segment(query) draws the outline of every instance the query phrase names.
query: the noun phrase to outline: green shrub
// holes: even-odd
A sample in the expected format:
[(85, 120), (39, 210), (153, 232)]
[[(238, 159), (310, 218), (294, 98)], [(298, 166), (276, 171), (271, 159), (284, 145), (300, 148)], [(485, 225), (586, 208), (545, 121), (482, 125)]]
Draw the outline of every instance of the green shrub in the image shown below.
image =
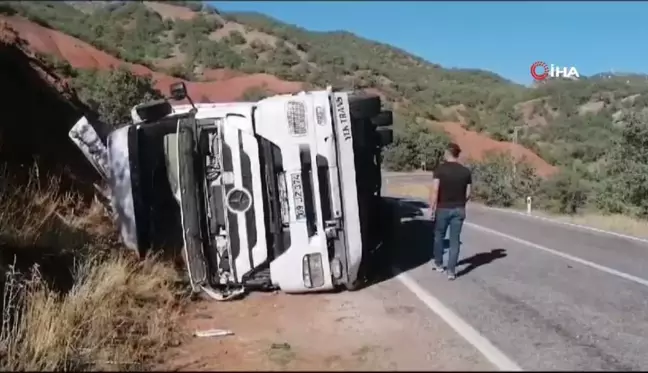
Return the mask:
[(472, 160), (469, 165), (473, 173), (473, 198), (487, 205), (509, 207), (523, 200), (528, 196), (532, 196), (536, 193), (540, 180), (535, 173), (534, 169), (530, 165), (524, 161), (515, 161), (513, 157), (508, 153), (494, 152), (488, 152), (480, 162)]
[(124, 67), (109, 71), (80, 71), (77, 77), (73, 79), (72, 84), (78, 94), (80, 99), (99, 114), (101, 121), (116, 126), (130, 121), (130, 111), (137, 104), (162, 97), (161, 92), (156, 89), (150, 77), (135, 75)]
[(175, 77), (186, 80), (194, 80), (195, 78), (193, 67), (183, 64), (177, 64), (167, 69), (167, 73), (172, 76)]
[[(385, 149), (384, 158), (384, 164), (387, 169), (397, 171), (406, 171), (424, 168), (428, 170), (434, 169), (438, 164), (449, 141), (447, 134), (441, 130), (431, 129), (421, 124), (412, 121), (408, 121), (403, 124), (396, 127), (394, 139), (393, 143)], [(397, 119), (395, 123), (400, 123)]]
[(539, 194), (541, 199), (541, 203), (546, 209), (561, 213), (575, 214), (587, 204), (589, 191), (585, 182), (579, 174), (572, 170), (562, 169), (559, 173), (555, 174), (541, 185)]
[(251, 87), (246, 90), (241, 98), (244, 101), (254, 102), (273, 95), (274, 93), (270, 91), (263, 87)]
[(246, 43), (247, 41), (244, 35), (240, 32), (236, 30), (232, 30), (228, 35), (231, 45), (241, 45)]

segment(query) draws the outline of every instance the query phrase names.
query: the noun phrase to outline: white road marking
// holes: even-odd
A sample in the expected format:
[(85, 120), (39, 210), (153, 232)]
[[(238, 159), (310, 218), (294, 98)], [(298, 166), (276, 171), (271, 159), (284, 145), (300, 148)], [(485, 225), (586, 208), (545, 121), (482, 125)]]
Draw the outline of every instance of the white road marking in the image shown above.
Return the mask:
[(625, 279), (648, 287), (648, 280), (610, 268), (578, 257), (531, 242), (488, 228), (469, 222), (465, 222), (464, 224), (475, 229), (511, 240), (533, 248), (547, 252), (552, 254), (587, 266)]
[(493, 364), (500, 370), (505, 371), (522, 371), (523, 369), (515, 363), (470, 325), (448, 308), (436, 298), (423, 288), (413, 279), (407, 274), (395, 268), (393, 271), (397, 279), (406, 287), (430, 309), (442, 319), (462, 337), (480, 352)]
[(493, 210), (505, 213), (515, 214), (530, 218), (538, 219), (544, 221), (556, 224), (568, 226), (600, 233), (607, 234), (623, 238), (637, 241), (645, 243), (648, 243), (648, 239), (638, 237), (601, 229), (584, 225), (560, 221), (558, 220), (540, 216), (531, 214), (531, 215), (518, 211), (492, 207), (483, 206), (479, 206), (479, 208), (484, 208), (489, 210)]

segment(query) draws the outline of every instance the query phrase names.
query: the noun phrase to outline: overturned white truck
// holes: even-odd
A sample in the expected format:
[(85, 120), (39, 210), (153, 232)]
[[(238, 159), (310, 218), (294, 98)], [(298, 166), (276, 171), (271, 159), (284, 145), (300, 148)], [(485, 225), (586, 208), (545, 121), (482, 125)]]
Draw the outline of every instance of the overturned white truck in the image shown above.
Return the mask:
[(203, 291), (218, 299), (225, 299), (248, 289), (278, 288), (286, 292), (306, 292), (332, 289), (338, 286), (355, 289), (362, 277), (363, 257), (380, 245), (385, 228), (381, 197), (381, 149), (392, 141), (392, 113), (381, 109), (381, 97), (325, 90), (273, 96), (254, 103), (243, 102), (193, 105), (183, 83), (171, 85), (171, 99), (189, 98), (190, 105), (171, 105), (168, 99), (137, 105), (132, 112), (133, 122), (111, 132), (104, 143), (84, 117), (73, 128), (69, 135), (99, 171), (108, 179), (113, 209), (118, 218), (124, 243), (142, 255), (151, 247), (182, 247), (193, 291)]

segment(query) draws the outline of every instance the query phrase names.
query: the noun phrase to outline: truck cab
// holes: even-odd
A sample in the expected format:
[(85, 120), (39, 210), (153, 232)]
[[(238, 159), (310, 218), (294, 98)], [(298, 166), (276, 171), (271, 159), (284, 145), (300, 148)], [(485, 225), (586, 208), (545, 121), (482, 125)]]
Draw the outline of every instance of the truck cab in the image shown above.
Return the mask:
[[(103, 164), (111, 191), (112, 206), (118, 218), (124, 244), (142, 255), (152, 247), (181, 245), (193, 290), (224, 298), (242, 289), (280, 289), (285, 292), (296, 293), (329, 290), (339, 286), (354, 289), (361, 278), (363, 256), (379, 244), (381, 149), (392, 141), (391, 112), (381, 110), (380, 98), (334, 91), (330, 89), (274, 96), (255, 102), (173, 105), (167, 100), (144, 103), (132, 109), (132, 122), (108, 134)], [(175, 99), (187, 97), (183, 86), (171, 88)], [(78, 141), (82, 119), (70, 133)]]

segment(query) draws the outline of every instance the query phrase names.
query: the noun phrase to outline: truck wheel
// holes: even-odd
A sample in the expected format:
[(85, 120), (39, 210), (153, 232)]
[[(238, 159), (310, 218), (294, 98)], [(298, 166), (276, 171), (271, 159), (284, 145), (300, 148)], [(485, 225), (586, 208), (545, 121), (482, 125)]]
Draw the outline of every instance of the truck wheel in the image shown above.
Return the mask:
[(365, 118), (371, 118), (376, 116), (381, 113), (381, 100), (379, 96), (371, 95), (349, 95), (349, 107), (351, 116), (358, 119)]
[(385, 110), (387, 111), (382, 111), (376, 116), (372, 118), (371, 119), (372, 124), (377, 127), (381, 127), (390, 126), (393, 124), (393, 112), (389, 110)]
[(345, 284), (344, 285), (346, 290), (349, 291), (355, 291), (360, 289), (360, 282), (357, 280), (350, 284), (349, 283)]
[(378, 141), (378, 145), (381, 147), (385, 147), (389, 145), (393, 142), (393, 132), (392, 128), (391, 128), (382, 127), (377, 129)]
[(344, 284), (345, 289), (348, 291), (355, 291), (363, 289), (366, 286), (364, 286), (367, 281), (364, 277), (364, 275), (361, 279), (359, 274), (359, 278), (357, 279), (352, 283), (348, 283)]
[(385, 198), (381, 198), (381, 211), (380, 215), (381, 219), (380, 221), (382, 225), (380, 228), (383, 233), (383, 243), (389, 245), (395, 243), (399, 233), (400, 223), (400, 215), (398, 214), (396, 206), (392, 203), (387, 201)]
[(363, 257), (360, 266), (356, 280), (351, 283), (345, 283), (344, 286), (347, 291), (354, 291), (362, 289), (367, 281), (366, 274), (366, 261), (370, 259), (366, 255), (366, 253), (363, 253)]

